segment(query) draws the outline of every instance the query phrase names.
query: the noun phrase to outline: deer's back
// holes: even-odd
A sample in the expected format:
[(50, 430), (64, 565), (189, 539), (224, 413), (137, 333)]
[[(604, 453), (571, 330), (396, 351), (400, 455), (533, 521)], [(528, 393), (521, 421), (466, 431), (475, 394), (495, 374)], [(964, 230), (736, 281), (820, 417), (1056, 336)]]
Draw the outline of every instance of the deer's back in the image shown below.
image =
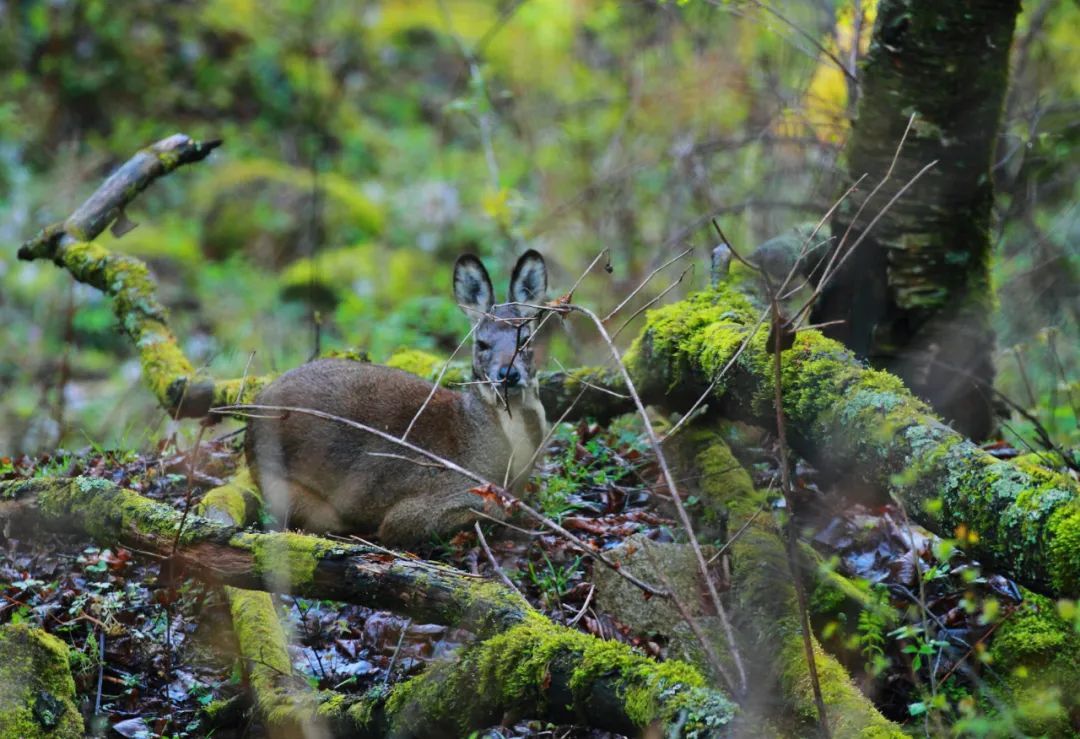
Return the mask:
[[(275, 487), (294, 497), (298, 487), (322, 499), (342, 517), (341, 528), (356, 531), (375, 530), (390, 507), (405, 497), (446, 494), (471, 488), (475, 483), (400, 446), (344, 424), (297, 411), (263, 411), (248, 424), (246, 447), (249, 464), (272, 505)], [(285, 373), (262, 391), (256, 402), (261, 405), (303, 408), (340, 416), (400, 438), (430, 394), (430, 400), (409, 434), (407, 441), (490, 479), (500, 479), (510, 451), (490, 408), (470, 394), (437, 388), (432, 396), (432, 384), (403, 371), (378, 365), (338, 359), (321, 359)], [(295, 524), (306, 525), (301, 513)]]

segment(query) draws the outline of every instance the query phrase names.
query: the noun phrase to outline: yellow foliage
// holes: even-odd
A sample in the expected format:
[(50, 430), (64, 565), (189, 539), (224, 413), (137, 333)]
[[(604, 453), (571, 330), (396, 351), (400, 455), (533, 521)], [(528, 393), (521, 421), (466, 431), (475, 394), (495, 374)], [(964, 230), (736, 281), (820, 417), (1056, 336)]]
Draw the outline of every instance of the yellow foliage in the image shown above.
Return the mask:
[[(840, 142), (846, 135), (850, 122), (848, 118), (848, 83), (843, 70), (831, 59), (822, 53), (805, 94), (801, 114), (789, 110), (778, 122), (778, 133), (790, 136), (810, 134), (823, 141)], [(833, 55), (846, 63), (852, 47), (855, 30), (855, 9), (849, 5), (838, 11), (834, 33), (822, 42), (822, 46)], [(869, 43), (876, 11), (876, 3), (871, 1), (862, 4), (864, 16), (858, 41), (860, 56), (866, 53)]]

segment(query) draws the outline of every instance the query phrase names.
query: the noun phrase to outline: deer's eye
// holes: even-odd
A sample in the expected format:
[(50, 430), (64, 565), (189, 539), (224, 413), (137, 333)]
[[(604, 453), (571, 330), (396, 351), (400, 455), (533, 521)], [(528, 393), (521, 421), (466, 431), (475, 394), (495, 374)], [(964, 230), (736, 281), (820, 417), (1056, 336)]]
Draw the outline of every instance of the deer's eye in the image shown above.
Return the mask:
[(484, 352), (490, 351), (492, 347), (488, 342), (480, 340), (476, 341), (476, 346), (479, 351)]

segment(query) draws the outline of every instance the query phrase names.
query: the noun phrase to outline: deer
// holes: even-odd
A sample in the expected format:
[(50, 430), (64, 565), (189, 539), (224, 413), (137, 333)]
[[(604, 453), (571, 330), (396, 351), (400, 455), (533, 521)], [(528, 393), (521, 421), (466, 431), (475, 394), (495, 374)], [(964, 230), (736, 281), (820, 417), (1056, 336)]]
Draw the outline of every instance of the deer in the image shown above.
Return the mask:
[(253, 405), (265, 407), (247, 421), (245, 455), (252, 474), (269, 505), (285, 525), (319, 533), (356, 534), (376, 533), (380, 541), (390, 545), (413, 545), (453, 533), (485, 516), (505, 520), (505, 510), (476, 481), (377, 435), (303, 410), (336, 416), (402, 438), (438, 457), (452, 462), (515, 495), (521, 495), (548, 427), (535, 369), (532, 337), (547, 289), (547, 267), (541, 254), (530, 249), (516, 261), (509, 284), (508, 303), (497, 304), (488, 271), (477, 257), (468, 253), (457, 258), (453, 272), (453, 295), (472, 323), (472, 381), (458, 390), (441, 387), (405, 371), (371, 363), (337, 358), (321, 358), (281, 374), (257, 395)]

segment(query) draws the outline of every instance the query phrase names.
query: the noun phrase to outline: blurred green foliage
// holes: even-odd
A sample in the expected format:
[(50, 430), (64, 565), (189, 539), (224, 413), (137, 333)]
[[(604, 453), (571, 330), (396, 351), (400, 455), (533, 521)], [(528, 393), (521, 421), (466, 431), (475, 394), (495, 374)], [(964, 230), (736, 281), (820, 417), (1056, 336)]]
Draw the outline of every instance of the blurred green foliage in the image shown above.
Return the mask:
[[(149, 261), (189, 355), (220, 378), (282, 370), (321, 350), (357, 346), (379, 361), (401, 346), (450, 352), (467, 328), (449, 293), (450, 265), (463, 250), (488, 258), (501, 294), (513, 257), (529, 246), (548, 256), (554, 291), (568, 288), (603, 247), (610, 249), (611, 273), (598, 269), (583, 281), (576, 298), (606, 312), (659, 264), (690, 245), (699, 264), (715, 241), (707, 220), (717, 215), (737, 247), (747, 249), (797, 224), (818, 219), (837, 195), (850, 105), (845, 76), (809, 39), (842, 58), (867, 41), (874, 3), (857, 4), (870, 15), (857, 25), (851, 2), (829, 0), (784, 6), (787, 24), (744, 3), (539, 0), (184, 0), (178, 1), (29, 0), (0, 3), (0, 347), (0, 449), (7, 453), (94, 441), (107, 445), (156, 438), (166, 420), (141, 387), (130, 349), (116, 337), (107, 303), (48, 264), (15, 261), (16, 245), (46, 223), (62, 219), (136, 148), (177, 131), (227, 142), (209, 161), (178, 172), (144, 193), (129, 215), (140, 226), (120, 239), (103, 234), (105, 246)], [(1080, 439), (1076, 426), (1078, 217), (1076, 144), (1080, 11), (1074, 3), (1037, 2), (1021, 16), (1014, 56), (1015, 73), (995, 175), (999, 181), (1001, 388), (1066, 443)], [(607, 357), (587, 325), (572, 323), (552, 336), (550, 352), (567, 366)], [(657, 277), (624, 312), (626, 316), (665, 288), (681, 267)], [(670, 296), (705, 285), (707, 269), (699, 269)]]

